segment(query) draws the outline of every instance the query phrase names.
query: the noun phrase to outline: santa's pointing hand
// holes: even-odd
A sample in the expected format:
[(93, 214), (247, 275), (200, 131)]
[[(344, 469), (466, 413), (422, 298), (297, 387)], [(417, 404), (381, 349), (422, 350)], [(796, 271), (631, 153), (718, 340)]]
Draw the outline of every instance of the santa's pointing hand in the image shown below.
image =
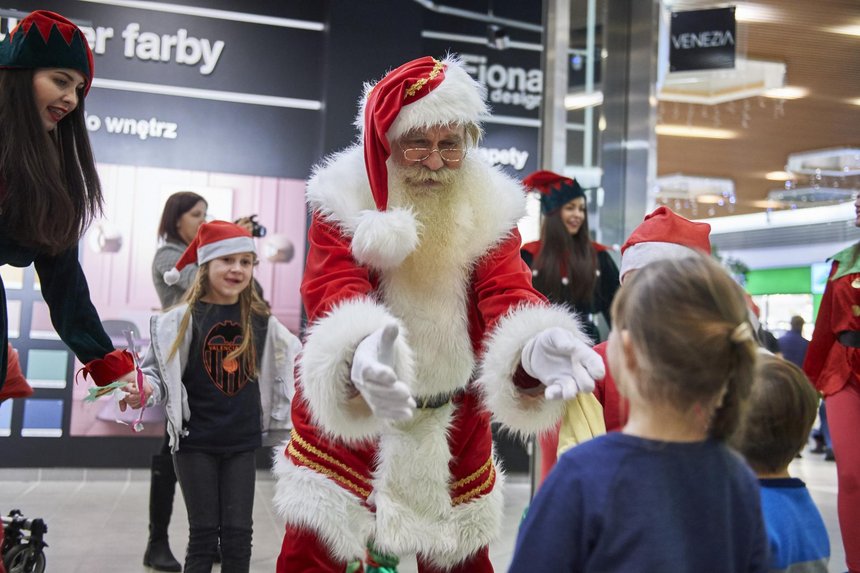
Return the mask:
[(544, 394), (547, 399), (572, 399), (581, 392), (592, 392), (595, 387), (595, 381), (605, 377), (605, 368), (601, 357), (584, 342), (567, 330), (556, 326), (542, 331), (529, 340), (523, 349), (521, 357), (523, 368), (527, 374), (537, 379), (546, 386)]
[(378, 417), (397, 421), (409, 419), (413, 416), (416, 404), (406, 383), (397, 379), (397, 375), (394, 369), (394, 345), (400, 331), (396, 324), (390, 324), (375, 331), (359, 343), (354, 354), (351, 370), (351, 381), (372, 411)]

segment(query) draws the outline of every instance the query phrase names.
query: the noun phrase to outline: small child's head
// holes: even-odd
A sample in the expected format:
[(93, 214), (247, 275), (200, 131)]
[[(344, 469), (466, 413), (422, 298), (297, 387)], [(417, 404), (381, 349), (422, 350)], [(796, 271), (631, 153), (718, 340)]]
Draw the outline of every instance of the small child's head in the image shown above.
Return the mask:
[(684, 258), (694, 256), (698, 253), (711, 254), (711, 247), (709, 238), (710, 224), (691, 221), (675, 213), (663, 205), (645, 216), (644, 220), (634, 230), (621, 248), (621, 259), (620, 278), (623, 283), (628, 274), (658, 260)]
[(741, 289), (719, 264), (708, 257), (695, 254), (686, 258), (660, 260), (648, 264), (629, 277), (617, 294), (612, 307), (613, 329), (609, 341), (610, 368), (618, 383), (619, 391), (631, 400), (631, 407), (643, 402), (670, 408), (682, 415), (700, 409), (706, 415), (712, 413), (708, 434), (718, 438), (726, 438), (737, 425), (741, 406), (749, 393), (756, 355), (756, 347)]
[(163, 275), (165, 282), (170, 285), (174, 284), (179, 280), (180, 272), (186, 265), (195, 263), (199, 265), (197, 276), (185, 299), (192, 303), (203, 297), (214, 297), (221, 303), (236, 302), (240, 294), (251, 288), (252, 271), (257, 259), (254, 241), (249, 231), (242, 227), (233, 223), (218, 220), (201, 224), (196, 235), (174, 267)]
[(818, 404), (818, 394), (804, 374), (797, 366), (788, 361), (774, 356), (761, 354), (756, 365), (754, 381), (748, 407), (735, 434), (731, 438), (730, 442), (746, 459), (751, 468), (758, 474), (772, 475), (784, 473), (790, 463), (806, 443), (815, 420)]
[(260, 297), (252, 283), (253, 269), (257, 261), (255, 244), (249, 230), (230, 222), (216, 220), (201, 224), (194, 239), (189, 245), (173, 269), (164, 273), (164, 279), (167, 284), (175, 284), (179, 279), (180, 272), (186, 265), (195, 263), (199, 265), (196, 277), (183, 298), (190, 305), (180, 323), (178, 335), (170, 351), (170, 357), (177, 351), (190, 322), (192, 306), (199, 301), (224, 305), (240, 303), (240, 319), (243, 331), (243, 341), (239, 347), (226, 358), (241, 358), (245, 365), (245, 372), (251, 374), (255, 373), (253, 342), (252, 315), (268, 316), (269, 312), (266, 304)]

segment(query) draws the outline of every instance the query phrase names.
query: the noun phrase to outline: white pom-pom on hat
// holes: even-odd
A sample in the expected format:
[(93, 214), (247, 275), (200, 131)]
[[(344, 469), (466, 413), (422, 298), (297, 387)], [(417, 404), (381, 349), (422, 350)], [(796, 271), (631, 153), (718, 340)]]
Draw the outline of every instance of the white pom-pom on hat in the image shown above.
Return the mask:
[(163, 279), (166, 284), (171, 286), (175, 284), (179, 281), (180, 277), (180, 272), (175, 267), (163, 273)]

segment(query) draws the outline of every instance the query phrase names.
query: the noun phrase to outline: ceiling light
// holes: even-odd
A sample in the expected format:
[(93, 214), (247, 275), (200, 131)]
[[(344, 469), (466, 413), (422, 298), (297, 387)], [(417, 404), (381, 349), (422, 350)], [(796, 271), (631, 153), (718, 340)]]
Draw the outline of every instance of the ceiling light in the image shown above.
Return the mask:
[(655, 130), (658, 135), (685, 137), (691, 137), (717, 139), (732, 139), (737, 137), (737, 133), (731, 130), (692, 126), (682, 125), (658, 125)]
[(812, 186), (794, 187), (774, 190), (768, 193), (768, 200), (781, 202), (782, 206), (802, 204), (815, 204), (838, 203), (850, 201), (854, 198), (855, 193), (854, 189), (819, 185)]
[(726, 200), (726, 198), (720, 195), (712, 194), (703, 194), (695, 197), (695, 200), (700, 203), (711, 204), (723, 204)]
[(575, 110), (603, 104), (603, 93), (600, 91), (595, 91), (593, 92), (582, 92), (568, 93), (565, 97), (564, 102), (566, 110)]
[(733, 212), (737, 200), (734, 189), (734, 182), (730, 179), (699, 176), (677, 173), (657, 178), (653, 196), (657, 203), (671, 206), (677, 211), (688, 209), (695, 215), (699, 204), (708, 205), (708, 214), (715, 214), (718, 208), (724, 209), (729, 213)]
[(735, 18), (737, 22), (747, 22), (770, 23), (779, 22), (781, 19), (779, 11), (772, 8), (760, 5), (748, 3), (740, 3), (736, 5), (735, 14)]
[(780, 209), (788, 207), (786, 204), (780, 201), (774, 200), (758, 200), (750, 202), (750, 205), (756, 208), (763, 209)]
[(794, 179), (794, 175), (786, 171), (773, 171), (767, 173), (765, 177), (767, 180), (776, 181), (783, 181), (790, 180)]
[(807, 96), (809, 92), (809, 89), (801, 87), (791, 86), (785, 86), (785, 87), (770, 89), (762, 93), (762, 95), (769, 98), (790, 100), (802, 98)]
[(860, 148), (836, 148), (789, 154), (787, 161), (786, 170), (795, 173), (832, 177), (846, 177), (860, 175)]
[(835, 33), (847, 35), (860, 36), (860, 24), (856, 24), (852, 25), (848, 25), (828, 28), (829, 31)]
[(785, 63), (746, 59), (738, 57), (734, 69), (703, 70), (667, 73), (663, 79), (658, 96), (660, 101), (714, 105), (761, 95), (766, 91), (784, 86), (786, 67)]
[(850, 99), (847, 101), (851, 104), (855, 105), (860, 106), (860, 98), (853, 98), (855, 99)]

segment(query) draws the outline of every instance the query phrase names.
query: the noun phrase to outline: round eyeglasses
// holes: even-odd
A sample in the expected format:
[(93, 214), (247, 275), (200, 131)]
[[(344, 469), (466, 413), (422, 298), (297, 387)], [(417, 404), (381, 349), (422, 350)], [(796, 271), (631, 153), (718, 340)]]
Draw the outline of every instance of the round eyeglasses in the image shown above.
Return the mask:
[(456, 163), (464, 159), (467, 150), (461, 148), (409, 148), (403, 150), (403, 155), (406, 160), (412, 162), (422, 162), (429, 158), (434, 152), (438, 152), (442, 160), (446, 163)]

